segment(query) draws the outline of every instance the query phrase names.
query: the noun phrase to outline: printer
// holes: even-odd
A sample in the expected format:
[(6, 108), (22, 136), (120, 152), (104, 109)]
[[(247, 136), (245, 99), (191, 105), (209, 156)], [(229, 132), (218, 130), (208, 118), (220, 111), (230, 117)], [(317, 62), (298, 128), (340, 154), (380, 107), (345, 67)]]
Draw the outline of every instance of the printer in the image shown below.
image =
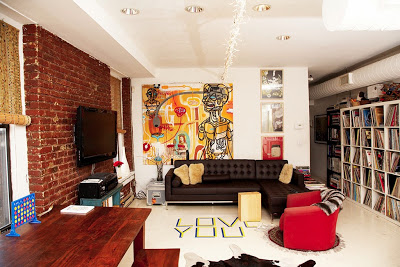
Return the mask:
[(94, 198), (98, 199), (103, 197), (105, 195), (111, 190), (117, 186), (118, 182), (117, 175), (114, 173), (96, 173), (91, 175), (80, 183), (78, 191), (79, 198)]

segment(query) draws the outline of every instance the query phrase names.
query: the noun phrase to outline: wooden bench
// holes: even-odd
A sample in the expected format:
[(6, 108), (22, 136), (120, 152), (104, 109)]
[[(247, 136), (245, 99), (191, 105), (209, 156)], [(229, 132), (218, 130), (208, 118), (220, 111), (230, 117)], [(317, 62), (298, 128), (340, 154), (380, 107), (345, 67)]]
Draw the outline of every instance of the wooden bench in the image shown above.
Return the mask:
[(134, 262), (132, 267), (178, 267), (179, 259), (180, 249), (141, 249), (134, 257)]

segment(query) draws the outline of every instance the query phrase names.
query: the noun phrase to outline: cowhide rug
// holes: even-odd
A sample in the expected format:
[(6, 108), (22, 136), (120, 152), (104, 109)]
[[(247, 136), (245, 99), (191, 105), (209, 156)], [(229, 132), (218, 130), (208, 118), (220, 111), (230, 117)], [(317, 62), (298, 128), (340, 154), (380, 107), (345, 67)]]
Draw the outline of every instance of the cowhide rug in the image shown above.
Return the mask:
[(186, 267), (203, 267), (201, 266), (210, 267), (240, 267), (244, 266), (255, 267), (273, 267), (277, 266), (284, 267), (294, 266), (303, 267), (312, 267), (317, 263), (313, 260), (309, 260), (301, 264), (297, 265), (289, 264), (281, 262), (281, 263), (277, 260), (272, 260), (260, 259), (245, 253), (236, 245), (232, 244), (230, 247), (233, 253), (233, 257), (227, 260), (221, 260), (217, 262), (210, 261), (206, 260), (199, 256), (194, 253), (187, 253), (183, 256), (186, 260)]

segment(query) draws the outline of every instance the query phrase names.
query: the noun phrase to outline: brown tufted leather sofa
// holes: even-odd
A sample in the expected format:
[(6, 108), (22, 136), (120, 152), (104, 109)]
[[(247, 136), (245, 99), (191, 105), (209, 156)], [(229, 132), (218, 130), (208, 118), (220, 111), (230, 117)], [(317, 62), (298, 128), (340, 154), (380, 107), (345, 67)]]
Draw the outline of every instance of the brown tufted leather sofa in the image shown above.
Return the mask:
[(290, 184), (284, 184), (279, 181), (279, 175), (284, 164), (286, 164), (288, 160), (245, 160), (235, 159), (233, 160), (178, 160), (174, 162), (174, 167), (177, 168), (184, 164), (203, 163), (205, 169), (202, 183), (194, 185), (184, 185), (180, 183), (180, 179), (173, 174), (174, 168), (170, 169), (166, 175), (165, 180), (165, 194), (167, 203), (188, 202), (186, 201), (200, 202), (204, 201), (211, 202), (227, 201), (238, 202), (238, 192), (252, 192), (256, 191), (261, 192), (263, 206), (268, 209), (271, 214), (276, 215), (282, 214), (286, 206), (286, 199), (288, 194), (308, 191), (304, 185), (304, 175), (295, 169)]

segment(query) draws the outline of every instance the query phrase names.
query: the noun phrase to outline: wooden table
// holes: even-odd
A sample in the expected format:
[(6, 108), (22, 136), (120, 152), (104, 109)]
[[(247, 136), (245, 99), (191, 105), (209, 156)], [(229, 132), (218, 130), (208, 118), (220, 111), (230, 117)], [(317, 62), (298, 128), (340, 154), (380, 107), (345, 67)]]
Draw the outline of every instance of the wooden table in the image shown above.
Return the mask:
[(261, 194), (258, 192), (241, 192), (239, 193), (238, 194), (238, 217), (240, 221), (261, 221)]
[(63, 206), (57, 206), (48, 214), (39, 218), (42, 224), (26, 224), (16, 229), (21, 237), (6, 237), (4, 233), (0, 237), (0, 266), (99, 266), (117, 266), (130, 246), (134, 241), (134, 255), (144, 248), (145, 238), (145, 222), (152, 209), (111, 208), (97, 207), (86, 215), (68, 215), (59, 213)]

